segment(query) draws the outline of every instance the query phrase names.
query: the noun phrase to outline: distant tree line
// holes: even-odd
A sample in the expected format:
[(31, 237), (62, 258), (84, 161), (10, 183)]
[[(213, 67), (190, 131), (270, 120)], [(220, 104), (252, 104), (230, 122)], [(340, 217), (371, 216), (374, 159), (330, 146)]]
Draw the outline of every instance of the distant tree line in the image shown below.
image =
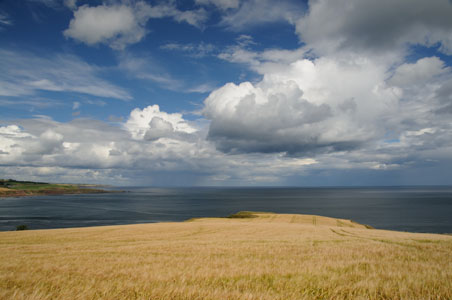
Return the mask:
[(20, 181), (12, 179), (0, 179), (0, 186), (7, 187), (16, 184), (47, 184), (43, 182), (23, 181)]

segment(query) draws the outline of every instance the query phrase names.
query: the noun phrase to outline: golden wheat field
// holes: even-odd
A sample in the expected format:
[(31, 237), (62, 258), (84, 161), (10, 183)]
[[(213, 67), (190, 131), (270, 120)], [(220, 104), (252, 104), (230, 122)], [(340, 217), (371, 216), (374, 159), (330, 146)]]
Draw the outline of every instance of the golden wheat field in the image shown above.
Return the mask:
[(180, 223), (164, 223), (51, 230), (43, 230), (0, 233), (0, 299), (6, 299), (452, 299), (452, 235), (419, 234), (369, 229), (364, 226), (350, 221), (317, 216), (261, 213), (253, 213), (251, 218), (209, 218)]

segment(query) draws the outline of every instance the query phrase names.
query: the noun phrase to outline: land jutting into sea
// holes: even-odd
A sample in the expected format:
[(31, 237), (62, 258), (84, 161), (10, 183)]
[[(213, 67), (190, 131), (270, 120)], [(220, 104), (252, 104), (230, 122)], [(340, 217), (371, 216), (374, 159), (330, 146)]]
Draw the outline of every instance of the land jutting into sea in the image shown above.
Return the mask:
[(64, 229), (0, 232), (0, 299), (452, 299), (452, 235), (411, 233), (373, 229), (349, 220), (307, 215), (243, 212), (224, 218), (205, 218), (179, 222)]
[(93, 185), (87, 185), (65, 184), (53, 184), (40, 182), (24, 181), (19, 181), (11, 179), (0, 179), (0, 197), (18, 197), (25, 196), (48, 195), (75, 194), (98, 193), (105, 193), (110, 192), (105, 190), (97, 188), (95, 188), (99, 186)]

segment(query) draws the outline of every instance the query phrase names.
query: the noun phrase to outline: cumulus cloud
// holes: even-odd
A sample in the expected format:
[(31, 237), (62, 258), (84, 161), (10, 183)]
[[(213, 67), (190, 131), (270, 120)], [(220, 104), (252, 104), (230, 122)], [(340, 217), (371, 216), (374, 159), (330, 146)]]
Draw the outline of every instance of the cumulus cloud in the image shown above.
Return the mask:
[(15, 125), (6, 125), (8, 126), (4, 126), (0, 127), (0, 135), (6, 138), (9, 137), (15, 137), (20, 138), (27, 137), (31, 136), (27, 133), (23, 132), (23, 131), (19, 126)]
[[(94, 182), (124, 184), (186, 184), (189, 178), (191, 184), (205, 185), (234, 184), (245, 184), (264, 182), (280, 182), (284, 177), (316, 164), (315, 160), (282, 157), (278, 154), (261, 155), (257, 157), (253, 155), (227, 155), (215, 149), (214, 145), (205, 139), (205, 125), (203, 121), (193, 123), (186, 120), (179, 114), (172, 114), (160, 111), (157, 105), (133, 110), (127, 120), (115, 126), (99, 121), (87, 119), (78, 119), (64, 123), (46, 119), (33, 119), (17, 120), (8, 125), (0, 125), (0, 176), (20, 178), (39, 178), (51, 181)], [(160, 181), (164, 174), (168, 174), (170, 181)], [(265, 169), (266, 176), (261, 175)]]
[(306, 60), (299, 60), (282, 69), (278, 68), (264, 75), (263, 80), (254, 85), (248, 82), (237, 85), (230, 83), (215, 91), (205, 100), (204, 116), (212, 121), (208, 136), (224, 151), (253, 152), (286, 152), (292, 155), (310, 155), (320, 152), (342, 151), (354, 149), (363, 143), (384, 133), (384, 129), (377, 126), (383, 116), (397, 107), (397, 99), (392, 88), (384, 85), (385, 69), (369, 62), (358, 62), (339, 63), (330, 59), (322, 58), (314, 61)]
[(0, 67), (2, 71), (0, 75), (0, 96), (14, 96), (33, 95), (38, 91), (73, 92), (86, 94), (94, 96), (127, 100), (131, 99), (131, 95), (126, 91), (104, 80), (100, 77), (101, 69), (95, 66), (90, 65), (76, 57), (72, 55), (57, 55), (54, 57), (39, 56), (25, 51), (15, 51), (4, 49), (0, 49)]
[(309, 1), (309, 11), (295, 22), (300, 39), (305, 45), (297, 50), (267, 49), (260, 51), (252, 51), (252, 44), (237, 43), (218, 54), (219, 59), (244, 64), (263, 77), (256, 82), (229, 83), (211, 93), (204, 103), (203, 115), (211, 121), (207, 138), (220, 150), (229, 154), (233, 153), (260, 154), (271, 153), (292, 157), (315, 157), (316, 163), (313, 168), (319, 170), (323, 168), (388, 170), (401, 169), (452, 161), (450, 155), (444, 154), (452, 148), (452, 129), (449, 119), (452, 112), (452, 71), (439, 57), (425, 57), (413, 62), (403, 61), (409, 45), (420, 44), (428, 47), (437, 44), (440, 51), (447, 53), (451, 36), (451, 5), (449, 1), (438, 0), (431, 3), (396, 1), (381, 1), (377, 2), (361, 1)]
[(87, 5), (83, 5), (74, 12), (74, 17), (71, 21), (68, 29), (64, 31), (64, 35), (83, 42), (89, 45), (92, 45), (103, 42), (109, 43), (114, 49), (123, 49), (127, 44), (136, 43), (142, 39), (146, 32), (143, 26), (147, 19), (137, 19), (132, 8), (128, 6), (122, 5), (109, 6), (105, 5), (94, 7), (90, 7)]
[[(432, 109), (424, 111), (423, 98), (411, 99), (400, 93), (398, 106), (387, 109), (383, 103), (365, 107), (388, 96), (381, 92), (367, 102), (360, 98), (332, 101), (322, 93), (303, 93), (299, 83), (293, 80), (269, 78), (257, 83), (229, 84), (212, 93), (206, 102), (204, 114), (211, 119), (210, 127), (204, 120), (188, 121), (180, 114), (163, 112), (157, 105), (134, 109), (125, 121), (118, 120), (115, 125), (88, 119), (77, 119), (70, 122), (57, 122), (47, 118), (1, 122), (0, 129), (0, 176), (53, 181), (91, 182), (125, 184), (181, 184), (200, 185), (285, 184), (290, 177), (310, 176), (325, 169), (360, 170), (365, 169), (379, 171), (426, 165), (444, 164), (449, 159), (452, 148), (452, 127), (448, 117), (437, 117)], [(440, 87), (425, 85), (432, 95), (436, 95)], [(304, 70), (310, 63), (305, 61), (305, 67), (291, 66)], [(320, 72), (323, 67), (313, 65)], [(441, 86), (446, 82), (447, 77), (440, 82)], [(303, 86), (306, 91), (312, 92), (310, 88)]]
[(402, 63), (395, 69), (377, 59), (359, 57), (354, 60), (343, 60), (336, 57), (323, 56), (319, 58), (297, 60), (290, 64), (281, 63), (266, 69), (262, 80), (256, 83), (227, 84), (211, 93), (205, 101), (204, 116), (211, 121), (208, 138), (219, 150), (229, 154), (238, 153), (259, 155), (272, 153), (286, 157), (315, 158), (316, 164), (308, 167), (311, 175), (323, 169), (392, 171), (409, 172), (427, 167), (432, 169), (451, 164), (452, 136), (452, 126), (450, 122), (452, 72), (438, 57), (422, 58), (412, 63)]
[[(109, 177), (118, 182), (146, 178), (144, 184), (153, 184), (164, 174), (194, 178), (191, 184), (281, 183), (290, 176), (319, 174), (324, 170), (369, 170), (373, 172), (444, 167), (452, 165), (452, 126), (450, 119), (452, 112), (452, 71), (439, 55), (406, 62), (404, 58), (409, 45), (416, 44), (427, 46), (437, 45), (440, 52), (450, 53), (450, 2), (441, 0), (425, 3), (421, 1), (311, 1), (307, 12), (302, 17), (299, 10), (293, 10), (291, 2), (284, 2), (276, 7), (268, 1), (250, 1), (240, 2), (197, 0), (198, 5), (217, 5), (223, 15), (223, 24), (234, 30), (244, 30), (255, 24), (284, 21), (295, 25), (304, 47), (295, 50), (277, 49), (253, 50), (253, 40), (248, 36), (241, 36), (234, 45), (223, 50), (192, 44), (166, 44), (165, 49), (182, 51), (191, 54), (204, 51), (202, 55), (213, 55), (230, 62), (245, 64), (262, 77), (254, 82), (228, 83), (209, 94), (201, 111), (204, 120), (187, 121), (182, 114), (164, 112), (156, 105), (134, 109), (126, 120), (113, 118), (115, 125), (86, 119), (80, 119), (65, 123), (43, 119), (21, 120), (0, 123), (0, 173), (67, 178), (73, 173), (94, 181)], [(53, 91), (73, 91), (63, 72), (46, 60), (47, 72), (38, 72), (19, 65), (16, 72), (10, 63), (15, 55), (1, 56), (6, 75), (0, 75), (0, 92), (16, 95), (42, 90)], [(172, 6), (152, 6), (138, 2), (110, 2), (97, 8), (129, 9), (131, 28), (144, 30), (147, 19), (166, 17), (200, 26), (203, 14), (175, 12)], [(136, 77), (169, 86), (184, 86), (161, 69), (148, 67), (143, 60), (125, 55), (120, 57), (122, 69), (133, 73)], [(129, 28), (119, 26), (93, 34), (91, 44), (104, 43), (119, 49), (134, 41), (121, 40)], [(106, 91), (127, 94), (97, 77), (97, 69), (82, 64), (85, 71), (76, 71), (90, 80), (77, 79), (79, 90), (87, 91), (88, 81), (105, 95)], [(65, 59), (57, 60), (63, 66)], [(263, 15), (258, 9), (267, 10)]]
[(197, 130), (184, 120), (181, 114), (177, 113), (169, 114), (165, 112), (161, 112), (158, 105), (152, 105), (142, 109), (137, 108), (132, 111), (128, 120), (125, 124), (125, 128), (131, 133), (134, 139), (156, 140), (163, 137), (170, 137), (179, 134), (190, 134), (196, 132)]
[(29, 141), (25, 150), (24, 153), (30, 155), (41, 155), (52, 154), (57, 152), (62, 149), (63, 145), (63, 135), (52, 130), (52, 129), (48, 129), (40, 135), (39, 138)]
[(74, 18), (70, 21), (69, 28), (64, 31), (64, 35), (89, 45), (104, 43), (115, 49), (121, 50), (130, 44), (136, 43), (143, 39), (147, 32), (145, 25), (150, 18), (158, 18), (171, 17), (178, 22), (185, 22), (199, 28), (207, 16), (204, 9), (200, 9), (196, 11), (181, 11), (171, 4), (161, 4), (154, 6), (142, 1), (139, 1), (132, 4), (106, 4), (95, 6), (82, 5), (74, 11)]
[(437, 0), (431, 1), (415, 0), (411, 1), (397, 0), (385, 0), (381, 1), (363, 0), (322, 0), (322, 1), (309, 1), (309, 12), (296, 22), (296, 30), (301, 40), (315, 49), (318, 54), (325, 55), (344, 50), (356, 53), (363, 52), (370, 52), (374, 55), (384, 55), (390, 52), (397, 51), (409, 44), (418, 44), (430, 46), (440, 43), (440, 50), (447, 54), (452, 54), (452, 3), (448, 0)]

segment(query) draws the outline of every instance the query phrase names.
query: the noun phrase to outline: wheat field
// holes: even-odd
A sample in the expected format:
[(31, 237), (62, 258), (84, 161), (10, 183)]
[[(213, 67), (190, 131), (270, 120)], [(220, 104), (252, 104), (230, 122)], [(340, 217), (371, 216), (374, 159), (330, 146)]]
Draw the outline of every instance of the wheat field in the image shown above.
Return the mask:
[(0, 233), (0, 299), (452, 299), (452, 235), (418, 234), (370, 229), (351, 221), (317, 216), (261, 213), (253, 213), (241, 218), (208, 218), (179, 223), (164, 223), (51, 230), (42, 230)]

